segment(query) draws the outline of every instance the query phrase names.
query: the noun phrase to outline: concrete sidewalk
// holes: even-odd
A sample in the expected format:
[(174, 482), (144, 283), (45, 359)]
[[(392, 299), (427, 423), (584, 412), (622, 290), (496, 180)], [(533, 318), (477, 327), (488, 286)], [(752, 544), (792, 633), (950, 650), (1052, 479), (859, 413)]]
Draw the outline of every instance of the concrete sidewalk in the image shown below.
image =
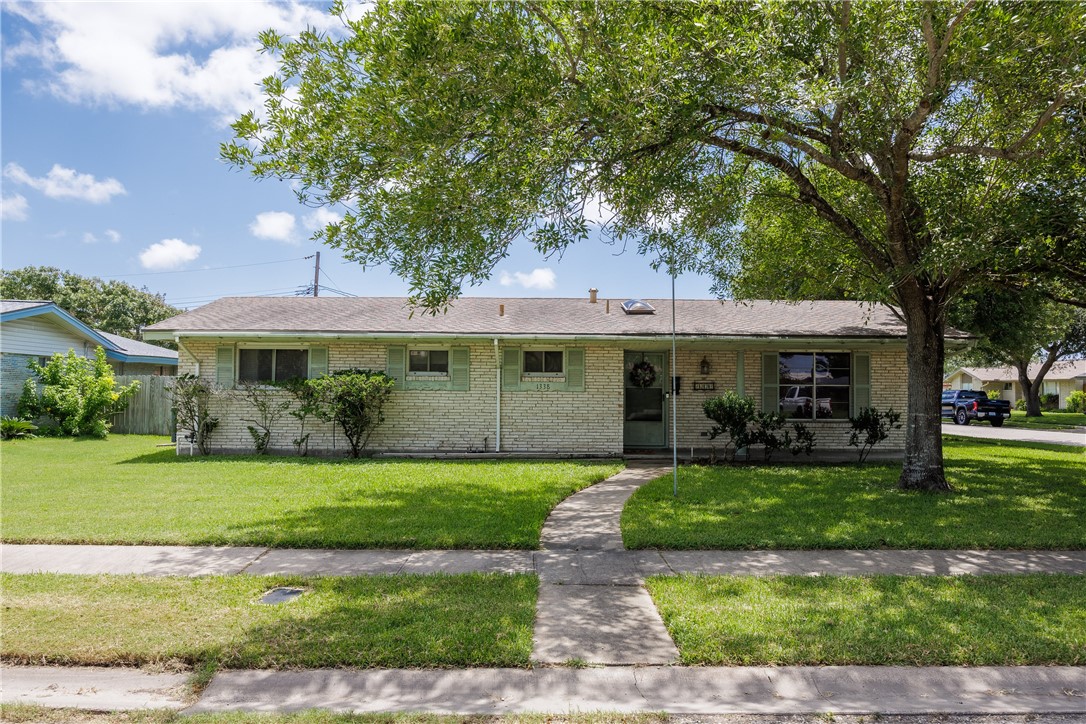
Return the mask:
[[(318, 708), (343, 712), (417, 712), (479, 714), (602, 712), (664, 712), (680, 714), (793, 714), (827, 712), (842, 714), (918, 714), (963, 712), (991, 714), (1086, 713), (1086, 667), (697, 667), (613, 667), (582, 669), (556, 668), (528, 669), (232, 671), (221, 672), (187, 713), (234, 711), (283, 712)], [(99, 710), (124, 710), (150, 707), (180, 709), (187, 705), (183, 675), (155, 675), (138, 670), (47, 667), (4, 667), (2, 701)]]
[(129, 574), (168, 576), (226, 575), (360, 575), (482, 572), (538, 574), (545, 583), (604, 585), (634, 585), (648, 575), (696, 574), (729, 575), (951, 575), (1011, 573), (1053, 573), (1086, 574), (1086, 551), (806, 550), (742, 551), (560, 551), (444, 551), (328, 550), (165, 546), (4, 545), (0, 546), (0, 573)]

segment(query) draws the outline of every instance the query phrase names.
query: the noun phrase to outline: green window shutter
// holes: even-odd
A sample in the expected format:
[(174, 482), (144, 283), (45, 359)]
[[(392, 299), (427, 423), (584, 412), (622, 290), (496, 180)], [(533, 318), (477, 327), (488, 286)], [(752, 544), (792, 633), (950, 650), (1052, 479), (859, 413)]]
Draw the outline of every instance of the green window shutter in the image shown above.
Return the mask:
[(581, 348), (574, 348), (566, 350), (566, 389), (570, 391), (584, 391), (585, 387), (585, 351)]
[(738, 351), (736, 361), (736, 393), (741, 396), (745, 396), (745, 355), (744, 351)]
[(470, 354), (469, 348), (463, 347), (455, 347), (450, 349), (450, 376), (448, 390), (465, 391), (469, 389), (469, 376)]
[(777, 353), (762, 353), (762, 412), (774, 412), (779, 410), (779, 366)]
[(866, 353), (853, 353), (852, 358), (853, 369), (852, 388), (852, 404), (851, 415), (855, 416), (861, 408), (871, 407), (870, 389), (871, 385), (870, 354)]
[(502, 389), (507, 391), (519, 389), (521, 373), (520, 364), (520, 352), (519, 348), (504, 348), (503, 353), (502, 378)]
[(308, 357), (308, 378), (312, 379), (328, 373), (328, 347), (310, 347)]
[(393, 378), (397, 387), (401, 388), (405, 388), (406, 372), (406, 347), (400, 346), (389, 346), (387, 352), (387, 357), (386, 374)]
[(216, 351), (216, 379), (218, 384), (223, 387), (233, 387), (235, 382), (234, 369), (234, 346), (219, 346)]

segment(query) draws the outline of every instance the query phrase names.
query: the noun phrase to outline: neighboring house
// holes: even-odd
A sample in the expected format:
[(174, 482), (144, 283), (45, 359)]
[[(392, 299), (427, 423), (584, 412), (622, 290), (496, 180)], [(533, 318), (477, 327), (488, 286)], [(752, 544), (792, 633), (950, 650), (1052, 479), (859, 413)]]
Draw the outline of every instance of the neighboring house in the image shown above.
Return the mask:
[[(433, 315), (411, 310), (404, 298), (226, 298), (146, 328), (145, 338), (178, 342), (181, 373), (191, 373), (227, 389), (239, 382), (310, 376), (350, 368), (382, 369), (397, 380), (381, 426), (370, 440), (371, 450), (401, 452), (490, 452), (617, 455), (629, 450), (670, 448), (672, 415), (668, 399), (672, 317), (669, 299), (626, 303), (594, 298), (584, 299), (460, 298), (447, 312)], [(706, 300), (677, 301), (678, 446), (683, 450), (709, 447), (703, 401), (731, 389), (755, 398), (763, 409), (781, 409), (785, 397), (806, 397), (818, 404), (786, 406), (790, 418), (807, 420), (816, 432), (818, 450), (846, 448), (849, 434), (849, 414), (862, 407), (906, 409), (905, 327), (889, 310), (853, 302), (737, 303)], [(240, 396), (223, 396), (212, 410), (221, 420), (210, 441), (217, 453), (252, 449), (244, 419), (252, 414)], [(312, 426), (311, 451), (344, 450), (343, 434), (328, 424)], [(288, 416), (273, 433), (272, 447), (288, 451), (298, 423)], [(896, 430), (885, 448), (903, 449), (904, 433)], [(968, 339), (955, 331), (951, 339)]]
[[(944, 377), (945, 385), (950, 389), (996, 391), (1000, 393), (1000, 397), (1014, 405), (1016, 401), (1023, 398), (1024, 395), (1016, 367), (960, 367)], [(1042, 384), (1041, 394), (1055, 394), (1059, 396), (1058, 408), (1066, 408), (1068, 395), (1074, 391), (1086, 391), (1086, 359), (1082, 360), (1066, 360), (1055, 363), (1046, 374)], [(1031, 380), (1035, 378), (1040, 368), (1040, 363), (1032, 363), (1028, 369), (1028, 375)]]
[(97, 330), (85, 324), (50, 301), (0, 300), (0, 405), (0, 414), (14, 416), (24, 383), (32, 374), (27, 365), (31, 360), (42, 363), (55, 353), (65, 354), (71, 349), (81, 356), (94, 357), (97, 346), (103, 348), (115, 373), (129, 375), (172, 375), (176, 373), (178, 362), (177, 352)]

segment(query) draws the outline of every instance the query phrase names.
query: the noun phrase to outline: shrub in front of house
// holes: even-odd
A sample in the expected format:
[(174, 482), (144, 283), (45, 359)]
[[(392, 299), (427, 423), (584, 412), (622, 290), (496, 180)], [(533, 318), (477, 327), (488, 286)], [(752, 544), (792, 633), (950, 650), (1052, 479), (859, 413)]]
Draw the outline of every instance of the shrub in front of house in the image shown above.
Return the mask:
[(210, 401), (218, 391), (210, 384), (193, 374), (184, 374), (176, 377), (167, 389), (177, 421), (179, 429), (186, 431), (186, 438), (197, 447), (202, 455), (210, 454), (210, 437), (219, 424), (219, 418), (213, 416), (210, 411)]
[(1066, 411), (1072, 413), (1081, 413), (1086, 412), (1086, 392), (1080, 391), (1073, 391), (1068, 395), (1067, 400)]
[(71, 349), (66, 355), (54, 354), (44, 366), (32, 360), (28, 366), (34, 374), (25, 383), (18, 407), (20, 417), (28, 419), (48, 419), (62, 435), (105, 438), (110, 427), (109, 419), (112, 414), (122, 411), (141, 384), (137, 381), (117, 389), (112, 369), (102, 347), (97, 347), (94, 359), (89, 359), (78, 355)]
[(856, 416), (849, 418), (852, 430), (850, 434), (849, 445), (858, 448), (859, 462), (864, 463), (874, 446), (887, 439), (891, 431), (903, 427), (900, 422), (901, 414), (890, 408), (884, 411), (868, 407), (860, 410)]
[(714, 424), (708, 432), (709, 439), (713, 440), (726, 435), (723, 448), (724, 459), (729, 462), (733, 461), (737, 452), (752, 443), (752, 434), (749, 429), (756, 417), (754, 399), (729, 391), (723, 395), (707, 399), (703, 404), (703, 412)]
[(383, 408), (394, 386), (394, 379), (382, 371), (348, 369), (306, 380), (316, 402), (317, 417), (326, 422), (338, 422), (349, 442), (351, 458), (356, 458), (360, 456), (373, 432), (384, 420)]
[(1042, 410), (1053, 411), (1058, 410), (1059, 400), (1059, 395), (1055, 393), (1043, 393), (1039, 398)]

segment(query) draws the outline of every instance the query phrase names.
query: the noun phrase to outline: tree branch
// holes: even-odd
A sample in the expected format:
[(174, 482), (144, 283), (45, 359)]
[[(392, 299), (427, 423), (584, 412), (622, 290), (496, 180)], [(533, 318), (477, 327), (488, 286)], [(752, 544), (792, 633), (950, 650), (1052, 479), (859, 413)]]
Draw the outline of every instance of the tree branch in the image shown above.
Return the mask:
[(1018, 152), (1022, 147), (1038, 134), (1050, 123), (1057, 113), (1066, 103), (1066, 96), (1060, 92), (1056, 98), (1041, 114), (1035, 122), (1018, 140), (1003, 148), (978, 144), (974, 145), (950, 145), (931, 153), (911, 152), (909, 158), (917, 161), (928, 162), (956, 155), (966, 155), (1007, 160), (1023, 160), (1043, 156), (1041, 151)]
[(727, 151), (748, 157), (778, 169), (796, 184), (800, 198), (820, 216), (832, 224), (853, 241), (872, 265), (881, 272), (888, 273), (894, 268), (889, 259), (873, 244), (853, 221), (836, 210), (819, 192), (798, 166), (779, 156), (759, 148), (751, 146), (736, 140), (710, 135), (703, 139), (705, 143)]

